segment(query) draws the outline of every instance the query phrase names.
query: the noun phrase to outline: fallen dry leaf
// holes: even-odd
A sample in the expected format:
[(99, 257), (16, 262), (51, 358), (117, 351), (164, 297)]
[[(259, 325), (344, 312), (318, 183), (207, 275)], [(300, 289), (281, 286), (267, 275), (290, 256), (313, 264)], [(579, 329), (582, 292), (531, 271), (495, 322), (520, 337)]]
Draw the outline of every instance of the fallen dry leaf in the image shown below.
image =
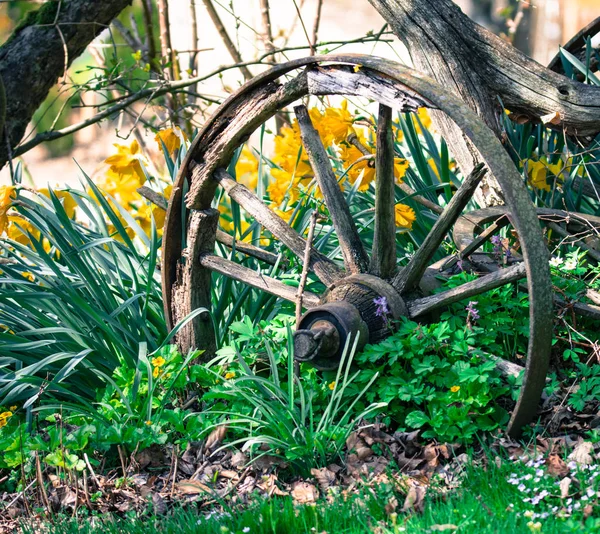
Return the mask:
[(403, 506), (401, 511), (405, 512), (413, 510), (417, 512), (422, 512), (424, 505), (424, 499), (426, 492), (426, 488), (419, 485), (414, 484), (410, 486)]
[(184, 480), (177, 483), (176, 486), (179, 492), (186, 495), (194, 494), (207, 493), (212, 493), (212, 490), (206, 485), (196, 480)]
[(396, 497), (391, 497), (386, 504), (384, 508), (386, 513), (389, 517), (390, 514), (395, 513), (399, 503)]
[(307, 482), (300, 481), (293, 484), (291, 494), (293, 498), (297, 503), (302, 504), (315, 502), (318, 498), (319, 494), (317, 489), (314, 485)]
[(261, 482), (256, 486), (266, 492), (269, 497), (273, 495), (284, 496), (288, 495), (288, 493), (282, 490), (276, 485), (277, 479), (276, 474), (271, 474), (267, 475), (263, 475), (261, 478)]
[(231, 479), (235, 479), (239, 477), (239, 473), (235, 471), (231, 470), (223, 470), (218, 472), (219, 476), (224, 478)]
[(571, 479), (569, 477), (565, 477), (560, 481), (559, 485), (561, 493), (561, 498), (564, 499), (568, 497), (571, 483)]
[(429, 530), (442, 532), (445, 531), (453, 531), (458, 529), (458, 526), (451, 524), (435, 524), (437, 525), (432, 525)]
[(248, 457), (245, 453), (241, 451), (237, 451), (232, 457), (231, 459), (231, 463), (232, 467), (240, 469), (244, 467), (248, 462)]
[(549, 474), (555, 477), (560, 478), (564, 477), (569, 474), (569, 469), (567, 465), (560, 456), (554, 454), (549, 456), (548, 457), (545, 463)]
[(579, 465), (589, 465), (593, 463), (593, 459), (591, 455), (593, 451), (593, 444), (590, 442), (581, 441), (575, 448), (568, 458), (573, 461), (574, 461)]
[(312, 468), (311, 473), (316, 479), (322, 491), (325, 492), (335, 483), (336, 478), (336, 474), (332, 471), (325, 467), (320, 469)]
[(205, 443), (204, 450), (210, 452), (214, 451), (220, 444), (223, 440), (226, 434), (228, 428), (228, 424), (223, 424), (214, 429), (209, 435)]

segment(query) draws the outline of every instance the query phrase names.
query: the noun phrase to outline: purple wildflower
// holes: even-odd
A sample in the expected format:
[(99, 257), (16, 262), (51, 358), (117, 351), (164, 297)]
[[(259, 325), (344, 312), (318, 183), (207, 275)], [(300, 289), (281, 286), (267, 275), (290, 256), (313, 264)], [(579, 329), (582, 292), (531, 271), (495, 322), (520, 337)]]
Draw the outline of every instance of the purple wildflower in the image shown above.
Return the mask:
[(470, 322), (470, 319), (474, 321), (479, 319), (480, 317), (479, 312), (475, 306), (478, 304), (478, 301), (470, 301), (467, 307), (465, 308), (468, 313), (467, 321)]
[(386, 325), (386, 327), (390, 327), (390, 323), (389, 318), (390, 310), (385, 296), (381, 296), (374, 299), (373, 302), (376, 306), (375, 316), (382, 317)]
[(463, 265), (463, 261), (462, 259), (458, 259), (456, 264), (460, 272), (464, 271)]
[(387, 316), (390, 312), (388, 305), (387, 300), (385, 296), (381, 296), (374, 299), (373, 302), (377, 307), (375, 314), (379, 317), (383, 317)]
[(490, 238), (490, 242), (494, 245), (493, 250), (493, 254), (498, 260), (501, 256), (503, 251), (503, 246), (502, 239), (499, 235), (495, 235)]

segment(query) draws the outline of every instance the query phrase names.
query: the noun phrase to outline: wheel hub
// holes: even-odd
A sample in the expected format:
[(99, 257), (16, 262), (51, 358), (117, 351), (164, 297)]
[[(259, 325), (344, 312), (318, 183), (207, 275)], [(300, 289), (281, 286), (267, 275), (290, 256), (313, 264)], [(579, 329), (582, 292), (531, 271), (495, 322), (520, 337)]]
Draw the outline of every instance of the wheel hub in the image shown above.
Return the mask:
[(354, 343), (354, 336), (359, 335), (356, 349), (361, 350), (366, 344), (380, 341), (391, 333), (392, 326), (391, 319), (396, 320), (403, 316), (407, 316), (407, 307), (401, 296), (390, 284), (375, 276), (366, 274), (360, 274), (347, 277), (331, 285), (323, 296), (322, 304), (307, 311), (302, 317), (294, 336), (294, 358), (300, 362), (309, 362), (320, 370), (330, 370), (338, 367), (348, 338), (352, 336), (351, 343)]

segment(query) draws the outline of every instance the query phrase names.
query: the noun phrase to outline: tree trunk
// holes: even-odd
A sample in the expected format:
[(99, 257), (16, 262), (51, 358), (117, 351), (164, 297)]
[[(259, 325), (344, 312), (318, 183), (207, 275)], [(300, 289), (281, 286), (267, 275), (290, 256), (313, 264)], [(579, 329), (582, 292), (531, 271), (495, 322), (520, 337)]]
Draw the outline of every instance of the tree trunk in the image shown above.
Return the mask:
[[(575, 82), (540, 65), (489, 31), (472, 21), (450, 0), (369, 0), (408, 48), (415, 67), (437, 80), (440, 84), (456, 93), (500, 136), (501, 132), (499, 117), (504, 107), (538, 122), (541, 117), (556, 113), (556, 127), (563, 128), (567, 134), (582, 137), (595, 136), (600, 130), (600, 88)], [(464, 175), (469, 174), (478, 161), (478, 155), (459, 129), (441, 113), (436, 112), (431, 115), (435, 126), (445, 138)], [(476, 199), (485, 206), (501, 202), (501, 191), (493, 177), (486, 177)]]
[(5, 44), (0, 47), (0, 76), (4, 82), (6, 97), (6, 118), (4, 131), (0, 132), (0, 169), (7, 163), (9, 155), (9, 147), (14, 148), (21, 140), (34, 113), (46, 98), (50, 89), (65, 72), (74, 59), (79, 56), (96, 36), (109, 26), (110, 22), (133, 0), (63, 0), (62, 2), (52, 1), (46, 3), (39, 10), (29, 13)]

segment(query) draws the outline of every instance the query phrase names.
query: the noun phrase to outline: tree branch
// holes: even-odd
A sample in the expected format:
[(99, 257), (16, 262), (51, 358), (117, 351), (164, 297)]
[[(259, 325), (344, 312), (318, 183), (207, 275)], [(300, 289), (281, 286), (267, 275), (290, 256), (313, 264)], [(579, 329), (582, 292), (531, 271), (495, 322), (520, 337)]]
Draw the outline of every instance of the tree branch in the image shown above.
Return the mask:
[(66, 67), (81, 54), (92, 40), (109, 25), (112, 20), (126, 7), (131, 4), (131, 0), (104, 0), (100, 2), (91, 2), (87, 0), (65, 0), (61, 2), (47, 2), (39, 10), (30, 13), (0, 49), (0, 75), (4, 82), (7, 100), (5, 129), (0, 140), (0, 169), (7, 162), (9, 155), (9, 148), (17, 145), (24, 135), (26, 128), (34, 113), (46, 98), (50, 89), (64, 73)]
[[(499, 135), (501, 130), (499, 118), (503, 106), (534, 121), (548, 114), (557, 113), (560, 120), (556, 127), (564, 129), (567, 134), (581, 137), (592, 136), (600, 132), (600, 88), (582, 84), (567, 78), (540, 65), (492, 33), (472, 21), (450, 0), (369, 0), (408, 48), (415, 66), (458, 95)], [(436, 127), (445, 138), (463, 173), (467, 175), (478, 161), (478, 156), (455, 125), (442, 114), (433, 111), (432, 115)], [(488, 180), (487, 185), (494, 186)]]

